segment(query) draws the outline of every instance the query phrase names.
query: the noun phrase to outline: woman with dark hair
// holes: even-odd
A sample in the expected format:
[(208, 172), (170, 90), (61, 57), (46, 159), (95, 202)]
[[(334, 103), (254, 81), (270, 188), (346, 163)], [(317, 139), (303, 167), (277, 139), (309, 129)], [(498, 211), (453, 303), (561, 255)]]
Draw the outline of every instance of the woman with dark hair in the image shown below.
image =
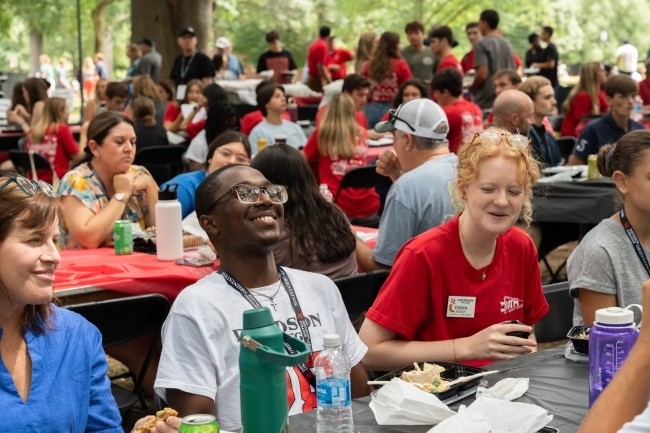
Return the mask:
[(271, 84), (261, 87), (257, 93), (257, 104), (265, 119), (253, 128), (249, 136), (254, 155), (258, 149), (258, 142), (261, 138), (266, 140), (267, 145), (273, 145), (276, 141), (276, 137), (282, 136), (286, 139), (286, 143), (296, 148), (304, 146), (307, 141), (305, 134), (300, 126), (283, 118), (283, 113), (286, 113), (287, 103), (284, 87), (276, 84)]
[(4, 258), (0, 262), (0, 351), (2, 355), (0, 381), (0, 404), (3, 414), (2, 431), (23, 431), (27, 425), (32, 432), (64, 431), (77, 433), (98, 432), (122, 432), (120, 413), (111, 392), (111, 383), (106, 375), (108, 367), (99, 331), (81, 316), (55, 305), (53, 289), (54, 273), (61, 260), (57, 246), (59, 233), (58, 218), (61, 206), (52, 188), (44, 182), (34, 182), (25, 177), (0, 173), (0, 255)]
[[(429, 91), (428, 87), (418, 78), (412, 78), (402, 83), (393, 101), (392, 106), (393, 109), (397, 109), (402, 103), (415, 99), (426, 98), (428, 99)], [(383, 116), (381, 122), (389, 120), (390, 111), (387, 111)]]
[(299, 151), (285, 144), (277, 144), (262, 150), (253, 160), (250, 166), (261, 172), (272, 184), (288, 186), (289, 200), (284, 205), (284, 226), (281, 241), (274, 247), (273, 252), (278, 265), (326, 275), (332, 279), (357, 274), (355, 247), (356, 240), (346, 217), (337, 206), (327, 201), (319, 191), (319, 187), (305, 159)]
[(240, 164), (249, 165), (251, 158), (251, 148), (247, 137), (239, 132), (235, 131), (226, 131), (215, 138), (208, 147), (204, 165), (200, 169), (181, 174), (172, 179), (161, 186), (162, 188), (171, 183), (177, 183), (178, 199), (182, 206), (182, 217), (185, 218), (194, 211), (194, 199), (196, 190), (199, 184), (212, 172), (226, 165), (233, 164)]
[(32, 126), (36, 124), (41, 118), (45, 101), (48, 99), (46, 83), (44, 80), (37, 78), (28, 78), (23, 83), (23, 97), (27, 105), (25, 106), (19, 104), (12, 110), (7, 112), (7, 122), (20, 125), (24, 132), (28, 133)]
[[(570, 286), (570, 294), (575, 300), (573, 322), (577, 325), (584, 324), (588, 326), (592, 325), (595, 319), (595, 312), (599, 309), (617, 306), (623, 308), (631, 304), (642, 304), (642, 285), (649, 278), (650, 269), (640, 255), (650, 256), (650, 208), (647, 197), (647, 172), (650, 165), (650, 130), (636, 130), (625, 135), (615, 144), (609, 144), (602, 147), (597, 156), (598, 171), (604, 176), (612, 178), (618, 191), (620, 211), (609, 218), (604, 220), (588, 233), (573, 252), (567, 262), (567, 275)], [(635, 322), (640, 323), (640, 315), (635, 310)]]
[(228, 98), (227, 94), (223, 88), (216, 84), (210, 84), (203, 88), (202, 95), (199, 100), (194, 109), (182, 122), (180, 126), (180, 130), (186, 130), (190, 139), (192, 139), (197, 136), (200, 131), (205, 128), (206, 120), (194, 121), (194, 118), (204, 106), (206, 110), (220, 102), (226, 103), (228, 102)]
[(22, 105), (24, 108), (28, 105), (24, 97), (23, 92), (23, 82), (19, 82), (14, 85), (12, 90), (11, 105), (11, 110), (15, 110), (18, 105)]
[(60, 182), (57, 193), (61, 198), (63, 206), (59, 244), (62, 249), (79, 248), (97, 248), (112, 241), (113, 227), (116, 220), (125, 220), (140, 224), (142, 228), (155, 226), (154, 207), (157, 202), (158, 186), (150, 174), (144, 167), (132, 165), (135, 154), (136, 138), (133, 121), (121, 113), (108, 111), (99, 114), (90, 123), (88, 130), (88, 143), (85, 151), (89, 160), (67, 173)]
[(169, 141), (165, 130), (162, 125), (156, 122), (155, 113), (155, 106), (153, 101), (148, 96), (137, 96), (130, 102), (130, 110), (135, 126), (135, 131), (138, 138), (138, 149), (142, 149), (148, 147), (169, 145)]
[(213, 94), (213, 99), (209, 106), (207, 118), (204, 123), (205, 127), (191, 142), (184, 157), (188, 160), (190, 171), (201, 170), (207, 159), (208, 149), (208, 143), (210, 143), (225, 131), (238, 129), (239, 123), (239, 119), (235, 109), (231, 104), (225, 101), (216, 99)]
[(368, 121), (368, 128), (372, 128), (391, 107), (392, 102), (403, 82), (412, 77), (409, 65), (400, 57), (400, 38), (398, 34), (393, 32), (384, 32), (381, 36), (378, 46), (371, 61), (364, 67), (362, 75), (370, 79), (371, 87), (368, 102), (363, 109)]

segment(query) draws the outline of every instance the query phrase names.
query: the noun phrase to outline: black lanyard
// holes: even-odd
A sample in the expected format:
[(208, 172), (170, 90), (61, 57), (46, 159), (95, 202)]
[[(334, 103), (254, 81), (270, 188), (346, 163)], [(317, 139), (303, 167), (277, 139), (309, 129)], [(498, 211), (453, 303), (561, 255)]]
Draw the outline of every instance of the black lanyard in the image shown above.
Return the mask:
[(641, 262), (645, 268), (646, 272), (650, 275), (650, 265), (643, 249), (643, 247), (640, 243), (630, 223), (625, 214), (624, 208), (622, 208), (619, 213), (619, 216), (624, 229), (634, 248)]
[(184, 56), (181, 60), (181, 67), (180, 71), (181, 79), (184, 81), (192, 61), (196, 54), (196, 52), (191, 55), (191, 56), (186, 66), (184, 65), (184, 61), (185, 57)]
[[(307, 343), (310, 349), (310, 357), (313, 357), (313, 348), (311, 342), (307, 321), (304, 316), (291, 282), (286, 273), (280, 266), (276, 266), (283, 286), (288, 295), (302, 333), (304, 341)], [(242, 285), (239, 281), (222, 268), (218, 272), (232, 288), (236, 290), (255, 308), (263, 308), (259, 302), (246, 287)], [(304, 363), (296, 366), (311, 386), (316, 390), (316, 383), (314, 374)], [(291, 347), (288, 343), (283, 342), (285, 349), (291, 356), (299, 352)]]

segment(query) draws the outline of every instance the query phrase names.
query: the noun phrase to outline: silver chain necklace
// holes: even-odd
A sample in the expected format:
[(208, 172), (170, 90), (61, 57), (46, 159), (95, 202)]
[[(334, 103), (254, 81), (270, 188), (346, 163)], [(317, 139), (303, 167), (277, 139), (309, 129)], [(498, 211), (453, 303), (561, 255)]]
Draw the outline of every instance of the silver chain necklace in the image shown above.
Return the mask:
[(278, 286), (278, 288), (275, 293), (271, 296), (266, 295), (261, 293), (254, 293), (252, 290), (251, 293), (256, 296), (259, 295), (264, 297), (270, 300), (271, 301), (271, 305), (274, 309), (274, 311), (277, 311), (276, 306), (278, 305), (274, 301), (275, 296), (277, 295), (280, 289), (282, 283), (281, 279)]

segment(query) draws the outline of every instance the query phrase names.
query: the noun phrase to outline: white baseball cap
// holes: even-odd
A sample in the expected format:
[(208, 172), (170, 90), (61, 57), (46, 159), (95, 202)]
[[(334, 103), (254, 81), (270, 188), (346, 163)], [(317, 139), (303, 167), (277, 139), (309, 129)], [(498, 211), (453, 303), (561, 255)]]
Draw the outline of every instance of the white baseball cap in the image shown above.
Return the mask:
[(225, 37), (220, 37), (216, 40), (215, 45), (216, 47), (222, 49), (223, 49), (227, 48), (231, 46), (231, 42)]
[(375, 125), (375, 131), (380, 132), (387, 132), (395, 130), (400, 130), (416, 136), (438, 140), (445, 140), (449, 131), (449, 125), (447, 117), (442, 108), (436, 103), (429, 99), (423, 98), (410, 100), (404, 103), (394, 110), (390, 110), (389, 120)]

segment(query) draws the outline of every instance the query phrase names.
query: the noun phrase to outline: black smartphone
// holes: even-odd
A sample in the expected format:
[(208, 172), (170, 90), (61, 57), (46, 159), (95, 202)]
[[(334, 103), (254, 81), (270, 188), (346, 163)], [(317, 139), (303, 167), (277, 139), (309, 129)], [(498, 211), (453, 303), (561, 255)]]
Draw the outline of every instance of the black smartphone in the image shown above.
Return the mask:
[[(525, 339), (529, 339), (530, 333), (521, 331), (512, 331), (514, 332), (509, 332), (505, 334), (508, 336), (512, 336), (521, 338)], [(517, 320), (511, 320), (513, 321), (508, 321), (501, 323), (504, 324), (519, 324), (521, 323)]]

